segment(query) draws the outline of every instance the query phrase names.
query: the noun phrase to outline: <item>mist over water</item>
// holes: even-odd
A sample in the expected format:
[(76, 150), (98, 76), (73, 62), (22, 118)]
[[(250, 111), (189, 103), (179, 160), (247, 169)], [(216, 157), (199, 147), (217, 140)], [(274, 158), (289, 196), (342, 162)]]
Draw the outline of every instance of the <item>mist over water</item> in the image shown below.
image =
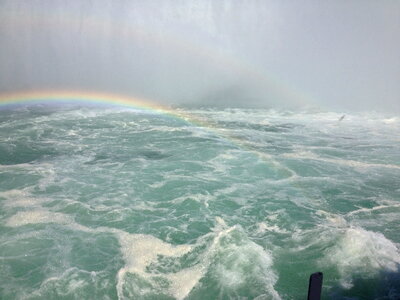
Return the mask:
[(394, 1), (304, 1), (293, 3), (278, 1), (4, 1), (0, 2), (0, 299), (306, 299), (309, 274), (318, 271), (324, 272), (323, 298), (328, 299), (400, 299), (400, 180), (400, 107), (398, 82), (400, 78), (400, 4)]
[(277, 1), (83, 1), (14, 1), (2, 0), (0, 16), (0, 91), (56, 89), (101, 91), (143, 97), (167, 104), (230, 107), (302, 108), (311, 107), (323, 109), (400, 112), (400, 94), (398, 83), (400, 76), (400, 63), (398, 56), (400, 49), (400, 4), (395, 1), (323, 1), (304, 1), (296, 3)]

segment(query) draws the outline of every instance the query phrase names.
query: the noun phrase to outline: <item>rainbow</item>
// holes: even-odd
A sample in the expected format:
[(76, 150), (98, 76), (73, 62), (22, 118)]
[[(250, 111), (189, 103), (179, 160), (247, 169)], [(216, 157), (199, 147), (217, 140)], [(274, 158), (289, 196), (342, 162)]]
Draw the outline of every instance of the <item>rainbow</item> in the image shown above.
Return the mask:
[(86, 104), (100, 105), (104, 105), (124, 107), (161, 114), (177, 119), (181, 120), (191, 125), (204, 128), (208, 126), (201, 120), (199, 120), (182, 111), (175, 110), (169, 107), (150, 100), (136, 97), (130, 97), (122, 95), (106, 93), (105, 92), (77, 91), (49, 90), (41, 90), (39, 91), (26, 91), (0, 94), (0, 109), (12, 106), (19, 105), (46, 104), (58, 104), (66, 103), (88, 105)]
[(0, 110), (9, 108), (11, 106), (42, 104), (64, 104), (62, 103), (89, 105), (87, 104), (100, 105), (104, 105), (125, 107), (143, 111), (151, 112), (166, 116), (183, 121), (189, 125), (208, 130), (225, 140), (230, 139), (220, 134), (211, 124), (204, 120), (196, 117), (182, 110), (178, 110), (155, 102), (151, 100), (140, 98), (102, 92), (80, 91), (50, 90), (32, 90), (17, 92), (0, 94)]
[(303, 106), (318, 106), (314, 99), (309, 95), (302, 91), (282, 81), (272, 74), (247, 61), (244, 59), (221, 50), (212, 45), (196, 44), (181, 37), (170, 33), (163, 32), (162, 35), (158, 32), (149, 28), (144, 28), (116, 20), (111, 20), (104, 17), (88, 15), (83, 21), (78, 17), (72, 13), (64, 12), (60, 15), (55, 15), (48, 12), (36, 12), (28, 16), (23, 9), (20, 11), (6, 11), (0, 12), (0, 22), (17, 30), (24, 30), (27, 28), (34, 28), (39, 31), (45, 28), (57, 28), (61, 31), (68, 30), (72, 32), (78, 32), (83, 35), (95, 37), (100, 36), (107, 36), (109, 39), (115, 32), (109, 28), (119, 28), (118, 32), (119, 38), (130, 40), (155, 46), (160, 46), (164, 45), (169, 48), (178, 50), (184, 53), (188, 53), (193, 56), (205, 61), (210, 61), (220, 69), (230, 73), (233, 70), (240, 74), (246, 74), (252, 81), (285, 99), (294, 102)]
[(174, 114), (171, 109), (151, 101), (135, 97), (129, 97), (120, 95), (105, 93), (98, 93), (87, 91), (73, 91), (51, 90), (42, 90), (40, 91), (30, 91), (7, 93), (0, 94), (0, 107), (12, 105), (24, 104), (47, 103), (53, 103), (65, 101), (65, 102), (78, 103), (107, 104), (116, 106), (129, 107), (142, 110), (149, 110), (166, 114)]
[[(193, 126), (217, 136), (223, 141), (235, 147), (241, 148), (245, 151), (255, 152), (245, 148), (242, 142), (226, 135), (206, 121), (198, 118), (184, 111), (173, 109), (150, 100), (139, 98), (107, 93), (96, 93), (88, 91), (73, 91), (51, 90), (28, 91), (0, 94), (0, 110), (15, 106), (22, 105), (49, 104), (58, 104), (107, 105), (115, 107), (125, 107), (143, 111), (155, 113), (185, 122), (188, 126)], [(260, 157), (260, 154), (256, 154)]]
[(44, 90), (40, 91), (28, 91), (0, 94), (0, 109), (6, 109), (11, 106), (19, 105), (44, 104), (54, 104), (73, 103), (85, 105), (86, 104), (118, 106), (157, 113), (182, 121), (189, 125), (211, 133), (234, 148), (253, 154), (266, 163), (270, 167), (281, 169), (285, 169), (287, 173), (292, 173), (275, 160), (269, 155), (265, 153), (257, 151), (248, 146), (245, 142), (238, 138), (227, 135), (225, 132), (215, 127), (209, 121), (196, 117), (185, 111), (174, 109), (157, 103), (150, 100), (107, 93), (97, 93), (86, 91), (71, 91), (49, 90)]
[[(228, 135), (205, 120), (197, 118), (184, 111), (174, 109), (157, 103), (150, 100), (107, 93), (97, 93), (85, 91), (40, 90), (42, 91), (29, 91), (0, 94), (0, 110), (5, 109), (11, 106), (38, 104), (48, 104), (67, 103), (86, 104), (118, 106), (153, 112), (183, 121), (190, 126), (194, 126), (202, 130), (204, 130), (216, 136), (223, 142), (231, 146), (235, 149), (239, 149), (253, 155), (265, 163), (265, 165), (276, 170), (282, 174), (286, 174), (288, 178), (295, 176), (294, 172), (274, 159), (271, 155), (256, 150), (248, 145), (244, 141)], [(293, 183), (307, 198), (308, 195), (307, 190), (298, 185)]]

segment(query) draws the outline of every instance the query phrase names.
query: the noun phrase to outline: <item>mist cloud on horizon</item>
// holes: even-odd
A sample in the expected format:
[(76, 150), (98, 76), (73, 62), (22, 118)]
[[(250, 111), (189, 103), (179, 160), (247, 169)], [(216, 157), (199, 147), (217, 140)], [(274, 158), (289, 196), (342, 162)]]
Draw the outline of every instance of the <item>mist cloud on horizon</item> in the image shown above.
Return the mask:
[(0, 6), (0, 93), (34, 89), (58, 89), (103, 91), (142, 97), (173, 105), (196, 105), (258, 107), (294, 107), (315, 106), (329, 109), (356, 110), (382, 110), (400, 113), (400, 2), (386, 0), (380, 1), (312, 1), (290, 2), (273, 0), (175, 1), (62, 1), (58, 0), (22, 1), (2, 0)]

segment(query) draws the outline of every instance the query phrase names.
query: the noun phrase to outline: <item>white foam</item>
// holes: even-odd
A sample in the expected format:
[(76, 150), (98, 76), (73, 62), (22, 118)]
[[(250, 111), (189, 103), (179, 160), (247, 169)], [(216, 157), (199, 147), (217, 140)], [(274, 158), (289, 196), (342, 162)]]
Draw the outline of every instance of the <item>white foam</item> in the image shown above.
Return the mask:
[[(31, 299), (32, 296), (39, 299), (46, 298), (50, 298), (54, 297), (54, 293), (64, 297), (71, 298), (75, 298), (82, 293), (82, 290), (85, 289), (90, 288), (93, 284), (94, 279), (96, 275), (96, 272), (90, 272), (76, 268), (77, 267), (73, 267), (65, 270), (61, 273), (53, 274), (42, 282), (39, 289), (34, 291), (29, 295), (24, 296), (20, 299)], [(103, 299), (110, 299), (106, 294)]]
[[(255, 280), (252, 276), (257, 276), (257, 280), (263, 283), (268, 294), (268, 298), (277, 299), (281, 298), (274, 288), (278, 276), (272, 271), (272, 255), (262, 247), (251, 241), (244, 238), (242, 231), (239, 226), (233, 226), (222, 231), (217, 234), (204, 259), (208, 265), (212, 264), (216, 271), (216, 276), (222, 288), (236, 289)], [(237, 240), (239, 234), (242, 237)], [(213, 257), (219, 257), (215, 261)]]
[[(188, 252), (193, 248), (189, 245), (179, 245), (175, 246), (162, 241), (152, 236), (139, 234), (131, 234), (121, 231), (116, 231), (121, 245), (121, 251), (124, 257), (126, 263), (124, 267), (119, 270), (118, 275), (118, 279), (117, 290), (119, 298), (124, 298), (123, 291), (124, 278), (127, 272), (137, 274), (151, 281), (152, 281), (152, 276), (157, 275), (146, 271), (146, 267), (153, 263), (157, 262), (159, 255), (174, 257), (180, 257)], [(184, 286), (180, 283), (185, 281), (185, 277), (188, 274), (193, 273), (192, 270), (184, 270), (179, 273), (166, 274), (167, 279), (172, 282), (168, 292), (178, 299), (183, 299), (191, 290), (198, 280), (192, 280)], [(192, 278), (197, 278), (200, 276), (195, 276)]]
[(196, 193), (194, 194), (192, 193), (183, 195), (179, 197), (177, 197), (172, 200), (170, 200), (170, 202), (175, 204), (179, 204), (183, 202), (188, 199), (190, 199), (204, 205), (207, 209), (209, 206), (208, 202), (211, 200), (215, 199), (215, 195), (212, 195), (207, 192), (204, 194), (200, 193)]
[(357, 227), (352, 227), (344, 230), (341, 235), (336, 245), (327, 250), (322, 262), (329, 265), (336, 266), (341, 276), (341, 283), (346, 288), (352, 287), (352, 275), (359, 274), (365, 276), (365, 274), (372, 275), (381, 270), (393, 271), (397, 271), (400, 263), (400, 255), (399, 250), (396, 245), (384, 236), (383, 234), (365, 230)]
[(370, 208), (361, 208), (353, 211), (347, 214), (347, 216), (350, 216), (361, 213), (367, 213), (384, 209), (389, 208), (396, 208), (400, 207), (400, 204), (394, 204), (392, 205), (380, 205)]
[[(133, 273), (146, 274), (145, 268), (152, 262), (156, 261), (158, 255), (177, 257), (187, 253), (191, 250), (191, 246), (187, 245), (182, 245), (174, 246), (149, 235), (137, 234), (129, 234), (122, 231), (118, 233), (122, 251), (126, 261), (126, 269)], [(139, 256), (141, 260), (137, 260)]]
[(222, 217), (217, 216), (215, 219), (217, 223), (218, 227), (216, 228), (224, 228), (224, 229), (228, 228), (227, 224), (226, 223), (223, 219)]
[[(148, 131), (168, 132), (185, 132), (189, 131), (187, 127), (178, 127), (164, 126), (160, 125), (158, 126), (152, 126)], [(191, 130), (192, 128), (192, 127), (190, 128)]]
[[(115, 234), (119, 241), (121, 247), (121, 251), (125, 261), (125, 266), (119, 270), (117, 277), (118, 281), (117, 286), (117, 290), (119, 298), (124, 298), (123, 289), (126, 273), (132, 273), (137, 274), (154, 283), (152, 276), (161, 274), (153, 274), (146, 269), (151, 263), (156, 263), (160, 255), (171, 257), (179, 257), (187, 253), (192, 249), (192, 245), (172, 245), (150, 235), (138, 234), (130, 234), (122, 230), (104, 227), (92, 229), (77, 223), (67, 215), (43, 210), (28, 211), (19, 212), (8, 219), (5, 226), (16, 227), (29, 224), (50, 223), (55, 223), (65, 225), (73, 229), (85, 232), (96, 233), (106, 232)], [(177, 299), (183, 299), (193, 288), (204, 274), (204, 269), (203, 265), (198, 265), (193, 267), (184, 269), (175, 273), (167, 273), (162, 275), (169, 281), (169, 287), (166, 292)]]
[(347, 221), (340, 215), (335, 214), (327, 212), (323, 210), (317, 210), (316, 213), (316, 215), (325, 217), (329, 224), (329, 226), (342, 227), (348, 226)]
[(205, 267), (203, 265), (199, 264), (191, 268), (187, 268), (180, 271), (176, 273), (170, 273), (167, 278), (171, 281), (170, 290), (172, 295), (177, 299), (184, 299), (197, 284), (204, 275), (205, 271)]
[(21, 164), (4, 165), (0, 164), (0, 170), (17, 170), (21, 169), (28, 170), (33, 168), (33, 165), (28, 163), (19, 163)]
[(24, 190), (20, 190), (12, 189), (14, 190), (3, 191), (5, 192), (0, 192), (0, 197), (5, 198), (6, 201), (4, 201), (5, 206), (10, 207), (32, 207), (43, 202), (45, 202), (45, 199), (33, 197), (29, 197), (30, 193)]
[(16, 227), (25, 225), (29, 224), (50, 223), (67, 224), (72, 222), (72, 220), (69, 216), (59, 213), (50, 212), (45, 210), (35, 210), (31, 211), (25, 211), (19, 212), (8, 219), (5, 225), (11, 227)]
[(400, 169), (400, 165), (389, 164), (371, 163), (357, 161), (348, 159), (332, 158), (327, 158), (321, 157), (309, 151), (301, 151), (294, 153), (287, 153), (280, 155), (283, 157), (299, 159), (305, 159), (321, 161), (336, 164), (342, 165), (350, 167), (367, 168), (381, 168)]
[(257, 225), (256, 233), (261, 234), (263, 234), (267, 232), (273, 232), (281, 234), (287, 234), (288, 232), (287, 230), (283, 229), (276, 225), (270, 225), (266, 222), (258, 222)]
[[(251, 265), (255, 259), (260, 262), (252, 265), (252, 273), (257, 274), (261, 272), (262, 279), (270, 296), (274, 299), (281, 299), (273, 287), (276, 281), (277, 277), (271, 269), (273, 257), (260, 246), (246, 239), (240, 239), (240, 243), (230, 242), (230, 235), (237, 231), (241, 232), (237, 226), (229, 227), (221, 217), (216, 218), (217, 225), (214, 231), (202, 237), (193, 245), (174, 245), (170, 244), (150, 235), (138, 234), (131, 234), (118, 229), (103, 227), (93, 229), (76, 223), (70, 216), (59, 213), (43, 210), (38, 210), (19, 212), (7, 220), (6, 225), (14, 227), (30, 224), (49, 223), (55, 223), (67, 226), (74, 230), (93, 233), (112, 233), (118, 238), (125, 264), (119, 271), (117, 275), (117, 292), (119, 299), (125, 298), (126, 275), (129, 273), (138, 275), (152, 286), (159, 287), (156, 279), (161, 277), (167, 281), (167, 285), (162, 287), (160, 291), (178, 299), (184, 299), (197, 284), (211, 265), (215, 263), (216, 254), (219, 258), (229, 255), (235, 255), (234, 263), (226, 264), (219, 262), (216, 268), (220, 272), (219, 280), (222, 285), (233, 288), (240, 286), (243, 282), (243, 277), (247, 275), (246, 266)], [(197, 262), (193, 265), (175, 272), (174, 271), (162, 273), (148, 269), (152, 264), (156, 264), (161, 256), (178, 259), (204, 243), (210, 244), (206, 250), (198, 256)], [(71, 291), (82, 283), (71, 281)], [(141, 293), (151, 292), (148, 287), (143, 287)], [(49, 278), (48, 281), (57, 280), (57, 278)], [(207, 242), (211, 239), (211, 243)]]
[(153, 189), (157, 189), (162, 187), (168, 182), (166, 181), (158, 181), (160, 182), (155, 182), (151, 184), (147, 185)]
[[(215, 257), (223, 257), (230, 254), (237, 258), (236, 263), (231, 265), (228, 270), (228, 265), (218, 262), (216, 269), (218, 273), (219, 270), (218, 281), (226, 287), (235, 288), (239, 286), (243, 283), (243, 277), (248, 276), (246, 266), (251, 265), (255, 260), (260, 260), (260, 264), (255, 264), (253, 268), (253, 273), (257, 274), (262, 273), (263, 281), (270, 296), (274, 299), (281, 299), (273, 287), (276, 281), (276, 275), (271, 271), (272, 259), (271, 255), (260, 246), (248, 240), (243, 241), (238, 245), (234, 243), (229, 243), (230, 235), (239, 228), (235, 226), (229, 228), (221, 217), (216, 218), (217, 226), (215, 231), (206, 235), (199, 239), (195, 245), (186, 245), (174, 246), (164, 242), (152, 236), (140, 235), (133, 235), (121, 232), (117, 232), (121, 243), (121, 247), (126, 261), (126, 266), (119, 271), (117, 289), (119, 298), (124, 298), (124, 278), (127, 273), (136, 273), (156, 286), (158, 284), (153, 280), (153, 276), (158, 276), (162, 275), (168, 282), (167, 293), (177, 299), (184, 299), (197, 284), (211, 265), (216, 264)], [(157, 262), (159, 254), (170, 257), (179, 257), (191, 251), (197, 246), (206, 242), (212, 237), (211, 243), (203, 253), (199, 255), (198, 261), (194, 266), (175, 272), (159, 274), (152, 273), (146, 269), (152, 263)], [(144, 289), (143, 293), (149, 292)]]

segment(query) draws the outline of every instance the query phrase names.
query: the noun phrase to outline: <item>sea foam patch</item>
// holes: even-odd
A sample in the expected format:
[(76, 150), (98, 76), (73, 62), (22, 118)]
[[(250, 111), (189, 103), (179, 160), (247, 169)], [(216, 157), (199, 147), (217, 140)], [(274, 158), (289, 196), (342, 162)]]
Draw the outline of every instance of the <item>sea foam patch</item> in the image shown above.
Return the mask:
[(323, 262), (330, 265), (336, 266), (341, 277), (341, 284), (347, 288), (352, 288), (352, 277), (356, 275), (361, 276), (372, 276), (376, 274), (380, 271), (386, 271), (397, 272), (400, 262), (400, 253), (398, 247), (393, 242), (386, 238), (383, 234), (370, 231), (356, 227), (352, 227), (344, 230), (335, 245), (327, 250), (324, 257)]
[(395, 164), (389, 164), (373, 163), (357, 161), (349, 159), (331, 158), (325, 157), (321, 157), (309, 151), (301, 151), (303, 152), (291, 153), (287, 153), (280, 155), (283, 157), (288, 158), (308, 160), (315, 160), (333, 164), (343, 165), (343, 166), (355, 168), (385, 168), (399, 170), (400, 166)]
[(25, 225), (30, 224), (51, 223), (64, 224), (69, 224), (74, 220), (68, 216), (64, 214), (51, 212), (44, 210), (34, 210), (32, 211), (25, 211), (19, 212), (9, 218), (6, 222), (6, 226), (12, 227), (16, 227)]
[(22, 190), (12, 189), (14, 190), (3, 191), (5, 192), (0, 192), (0, 198), (4, 198), (5, 199), (4, 204), (8, 207), (32, 207), (37, 205), (45, 201), (45, 200), (41, 198), (33, 197), (28, 191)]
[[(238, 226), (228, 227), (222, 218), (217, 217), (215, 231), (209, 233), (202, 237), (194, 244), (172, 245), (153, 236), (142, 234), (131, 234), (121, 230), (107, 227), (90, 228), (79, 224), (65, 214), (42, 210), (31, 211), (19, 212), (7, 220), (6, 226), (17, 227), (29, 224), (52, 223), (60, 224), (75, 230), (91, 233), (111, 233), (117, 236), (125, 265), (117, 272), (117, 291), (119, 299), (156, 295), (168, 295), (178, 299), (183, 299), (188, 296), (193, 289), (207, 272), (211, 272), (213, 277), (217, 280), (222, 290), (227, 289), (233, 292), (254, 285), (258, 293), (266, 293), (273, 299), (280, 299), (279, 295), (274, 288), (278, 276), (272, 270), (272, 257), (270, 253), (248, 239), (242, 229)], [(185, 266), (184, 257), (194, 251), (206, 246), (205, 251), (200, 252), (194, 263)], [(168, 268), (163, 267), (163, 260), (167, 259), (172, 265)], [(50, 277), (47, 281), (54, 280)], [(74, 289), (79, 288), (78, 284)]]
[[(120, 231), (116, 231), (120, 241), (122, 253), (126, 262), (125, 266), (119, 270), (117, 277), (118, 278), (117, 289), (119, 298), (125, 298), (126, 285), (130, 284), (127, 280), (127, 273), (136, 274), (140, 276), (148, 282), (143, 286), (157, 286), (157, 278), (162, 276), (166, 279), (165, 284), (168, 293), (179, 299), (183, 299), (190, 291), (197, 282), (194, 278), (198, 278), (198, 274), (192, 274), (191, 270), (183, 270), (179, 272), (168, 274), (159, 274), (147, 271), (147, 268), (153, 263), (157, 263), (159, 257), (164, 256), (177, 258), (187, 253), (193, 248), (189, 245), (172, 245), (152, 236), (140, 234), (130, 234)], [(189, 274), (193, 276), (186, 286), (181, 284)], [(138, 291), (141, 295), (146, 294), (146, 291)]]
[[(166, 294), (172, 296), (176, 299), (185, 299), (198, 284), (202, 278), (208, 274), (217, 282), (221, 293), (225, 292), (234, 294), (243, 289), (256, 294), (264, 294), (267, 298), (281, 299), (274, 287), (278, 276), (272, 271), (272, 256), (260, 246), (249, 240), (239, 226), (228, 227), (222, 218), (216, 217), (216, 230), (200, 238), (195, 244), (174, 246), (164, 242), (154, 237), (141, 235), (119, 235), (122, 242), (122, 250), (126, 259), (126, 266), (119, 271), (117, 289), (120, 298), (133, 297), (141, 297), (148, 295)], [(164, 256), (178, 260), (202, 247), (206, 247), (204, 251), (200, 252), (194, 264), (176, 271), (156, 272), (149, 270), (149, 266), (161, 263), (160, 259)], [(130, 274), (140, 275), (140, 277), (131, 276)], [(181, 264), (175, 260), (175, 264)]]
[[(6, 226), (13, 227), (17, 227), (30, 224), (53, 223), (64, 225), (74, 230), (92, 233), (112, 233), (117, 236), (121, 247), (121, 252), (125, 261), (125, 266), (118, 271), (117, 278), (117, 290), (119, 298), (125, 298), (125, 286), (132, 277), (127, 276), (129, 273), (138, 275), (149, 282), (143, 286), (156, 286), (159, 278), (163, 277), (164, 284), (160, 292), (173, 296), (177, 299), (183, 299), (191, 291), (203, 274), (203, 266), (196, 266), (183, 269), (177, 272), (167, 272), (163, 274), (148, 271), (148, 267), (152, 264), (157, 264), (158, 260), (161, 256), (178, 258), (192, 250), (192, 245), (173, 245), (165, 242), (153, 236), (141, 234), (131, 234), (121, 230), (107, 227), (101, 227), (93, 229), (76, 223), (73, 219), (66, 215), (61, 213), (52, 212), (44, 210), (29, 211), (19, 212), (11, 217), (6, 222)], [(146, 289), (139, 291), (139, 294), (146, 294)], [(132, 295), (139, 296), (136, 293)]]
[(249, 290), (250, 295), (253, 291), (254, 295), (266, 293), (273, 299), (281, 299), (274, 287), (278, 277), (272, 269), (273, 262), (272, 255), (262, 247), (250, 241), (245, 237), (243, 232), (236, 226), (229, 234), (226, 232), (219, 238), (218, 247), (215, 252), (211, 266), (215, 276), (217, 277), (222, 291), (227, 290), (232, 290), (235, 292), (242, 290)]

